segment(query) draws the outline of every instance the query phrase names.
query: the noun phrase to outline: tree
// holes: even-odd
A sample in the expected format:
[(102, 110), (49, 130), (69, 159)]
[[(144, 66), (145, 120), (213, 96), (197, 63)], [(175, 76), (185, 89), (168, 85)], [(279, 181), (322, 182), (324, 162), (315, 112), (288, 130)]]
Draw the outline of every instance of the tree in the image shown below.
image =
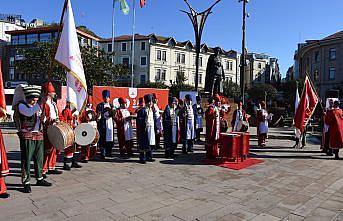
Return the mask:
[(235, 100), (240, 97), (240, 89), (239, 85), (231, 81), (224, 81), (223, 84), (223, 93), (226, 97), (231, 98), (233, 98)]
[[(105, 52), (96, 48), (87, 46), (80, 46), (82, 60), (88, 87), (90, 88), (94, 85), (115, 85), (118, 79), (129, 75), (129, 69), (123, 65), (113, 65), (107, 58)], [(46, 43), (34, 43), (32, 47), (19, 50), (22, 55), (26, 58), (16, 63), (16, 68), (21, 72), (28, 74), (31, 76), (36, 75), (40, 76), (40, 82), (43, 76), (46, 76), (50, 66), (51, 59), (54, 59), (54, 52), (53, 50), (55, 42), (50, 42)], [(64, 85), (66, 82), (66, 76), (64, 68), (56, 62), (53, 64), (53, 71), (51, 76), (53, 80), (61, 80)], [(28, 79), (35, 79), (31, 77)]]
[(291, 105), (294, 111), (295, 98), (295, 94), (297, 86), (298, 86), (299, 97), (301, 95), (304, 83), (304, 80), (300, 79), (298, 80), (292, 80), (281, 84), (279, 88), (279, 91), (282, 91), (284, 95), (284, 99), (288, 104), (292, 104)]
[(248, 90), (248, 94), (252, 100), (259, 101), (265, 100), (265, 95), (267, 95), (267, 99), (270, 100), (274, 99), (277, 93), (277, 91), (275, 87), (269, 84), (260, 84), (252, 87)]

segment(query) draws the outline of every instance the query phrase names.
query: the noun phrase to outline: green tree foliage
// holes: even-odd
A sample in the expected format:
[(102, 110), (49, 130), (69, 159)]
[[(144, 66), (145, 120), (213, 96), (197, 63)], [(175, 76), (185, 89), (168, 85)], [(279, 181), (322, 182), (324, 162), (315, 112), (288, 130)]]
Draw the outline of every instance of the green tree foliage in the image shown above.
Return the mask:
[(297, 84), (298, 86), (299, 96), (301, 96), (302, 91), (304, 84), (304, 80), (300, 79), (296, 81), (295, 80), (289, 81), (281, 84), (279, 88), (279, 91), (283, 92), (285, 102), (291, 105), (292, 109), (293, 110), (294, 110), (295, 96)]
[(240, 96), (240, 89), (239, 85), (231, 81), (224, 81), (223, 84), (223, 92), (224, 96), (225, 96), (229, 98), (233, 98), (235, 100), (239, 98)]
[[(120, 64), (113, 66), (111, 62), (107, 58), (107, 56), (104, 51), (98, 49), (93, 47), (82, 46), (80, 47), (83, 64), (88, 87), (90, 88), (94, 85), (116, 85), (117, 79), (128, 76), (130, 71), (126, 66)], [(24, 55), (25, 59), (16, 63), (16, 67), (19, 71), (27, 74), (30, 76), (37, 74), (41, 76), (46, 76), (50, 67), (50, 63), (54, 56), (54, 42), (49, 42), (47, 43), (34, 43), (33, 47), (22, 49), (18, 52)], [(53, 69), (51, 77), (55, 80), (61, 80), (64, 85), (66, 81), (66, 76), (64, 68), (56, 62), (53, 64)]]
[(265, 93), (267, 93), (267, 98), (268, 100), (272, 100), (275, 98), (277, 91), (275, 87), (269, 84), (260, 84), (252, 87), (248, 90), (248, 94), (251, 99), (258, 101), (264, 100), (265, 98)]

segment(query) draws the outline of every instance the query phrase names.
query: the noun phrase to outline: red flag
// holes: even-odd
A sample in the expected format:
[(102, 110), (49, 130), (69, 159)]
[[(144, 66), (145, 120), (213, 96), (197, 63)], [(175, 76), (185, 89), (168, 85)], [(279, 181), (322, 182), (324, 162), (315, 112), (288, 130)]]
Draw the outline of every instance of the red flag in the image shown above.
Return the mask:
[(0, 59), (0, 118), (2, 118), (6, 116), (6, 103), (4, 89), (4, 85), (2, 71), (2, 63)]
[(143, 8), (144, 7), (146, 3), (145, 0), (140, 0), (140, 7)]
[(306, 76), (305, 80), (304, 87), (300, 102), (296, 112), (294, 120), (295, 122), (295, 127), (301, 131), (303, 133), (304, 129), (315, 110), (317, 103), (318, 105), (319, 99), (314, 88), (313, 88), (309, 78)]

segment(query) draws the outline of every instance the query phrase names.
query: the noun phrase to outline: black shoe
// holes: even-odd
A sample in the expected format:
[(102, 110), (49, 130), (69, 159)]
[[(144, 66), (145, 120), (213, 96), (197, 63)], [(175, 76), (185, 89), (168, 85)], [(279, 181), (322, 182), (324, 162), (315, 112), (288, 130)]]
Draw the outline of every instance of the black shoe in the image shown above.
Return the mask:
[(71, 167), (67, 164), (66, 163), (63, 167), (63, 170), (70, 171), (71, 169)]
[(147, 159), (148, 162), (155, 162), (155, 159)]
[(6, 193), (2, 193), (4, 194), (0, 194), (0, 198), (5, 199), (10, 197), (10, 194)]
[(339, 160), (339, 158), (340, 160), (339, 155), (335, 155), (335, 160)]
[(138, 162), (141, 164), (146, 164), (146, 161), (144, 160), (139, 160)]
[(192, 148), (191, 150), (186, 151), (192, 153), (193, 153), (193, 152)]
[(54, 170), (50, 170), (46, 173), (48, 174), (59, 175), (63, 173), (62, 171), (55, 169)]
[(52, 186), (52, 183), (49, 182), (43, 179), (41, 180), (37, 180), (36, 186), (46, 186), (47, 187)]
[(88, 160), (82, 160), (81, 163), (88, 163)]
[(47, 175), (46, 174), (42, 174), (43, 179), (46, 179), (47, 177)]
[(26, 184), (25, 186), (24, 184), (24, 188), (23, 192), (26, 193), (31, 193), (32, 191), (31, 192), (31, 188), (30, 184)]
[(107, 158), (105, 156), (101, 155), (100, 158), (101, 160), (105, 160)]
[(75, 162), (73, 163), (72, 163), (71, 167), (74, 168), (81, 168), (83, 167), (76, 162)]

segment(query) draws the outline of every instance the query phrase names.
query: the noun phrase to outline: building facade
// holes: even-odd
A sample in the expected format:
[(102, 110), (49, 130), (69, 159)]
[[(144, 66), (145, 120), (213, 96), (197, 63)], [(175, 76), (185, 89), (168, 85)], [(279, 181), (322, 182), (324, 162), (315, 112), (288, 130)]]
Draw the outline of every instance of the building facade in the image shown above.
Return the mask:
[(298, 49), (295, 54), (294, 58), (296, 64), (294, 72), (296, 77), (304, 79), (307, 74), (310, 77), (316, 88), (321, 98), (325, 98), (328, 91), (332, 89), (343, 89), (343, 30), (320, 40), (310, 40), (303, 44), (298, 44)]
[(278, 59), (274, 58), (272, 58), (269, 56), (264, 54), (254, 53), (249, 53), (247, 56), (247, 67), (245, 71), (245, 84), (246, 88), (249, 88), (257, 84), (276, 84), (280, 82), (281, 82), (281, 75), (278, 62)]
[[(5, 85), (5, 87), (11, 88), (16, 86), (18, 82), (36, 83), (40, 84), (47, 79), (47, 73), (38, 73), (30, 75), (21, 72), (15, 68), (16, 62), (19, 62), (25, 58), (21, 51), (23, 49), (35, 47), (33, 43), (40, 42), (52, 42), (57, 38), (58, 26), (44, 26), (44, 27), (21, 30), (8, 31), (5, 33), (11, 35), (11, 42), (7, 44), (4, 48), (3, 53), (3, 70)], [(98, 43), (100, 39), (81, 30), (77, 30), (78, 35), (80, 43), (80, 45), (87, 45), (95, 47), (99, 47)]]
[[(195, 47), (191, 41), (179, 42), (171, 37), (167, 37), (157, 36), (153, 34), (145, 36), (136, 34), (135, 39), (134, 81), (134, 85), (144, 84), (148, 82), (162, 82), (168, 85), (177, 81), (178, 73), (182, 73), (187, 79), (186, 84), (195, 85), (195, 72), (196, 68), (195, 63)], [(111, 52), (115, 54), (113, 64), (125, 64), (131, 68), (132, 62), (132, 35), (123, 35), (115, 38), (114, 48), (112, 48), (112, 39), (105, 39), (100, 41), (100, 46), (111, 58)], [(222, 62), (225, 74), (225, 80), (231, 81), (239, 83), (239, 72), (237, 63), (238, 53), (234, 51), (224, 51), (222, 58)], [(207, 63), (209, 56), (213, 53), (213, 49), (204, 44), (201, 47), (201, 52), (199, 60), (199, 88), (203, 88), (205, 84), (205, 79)]]

